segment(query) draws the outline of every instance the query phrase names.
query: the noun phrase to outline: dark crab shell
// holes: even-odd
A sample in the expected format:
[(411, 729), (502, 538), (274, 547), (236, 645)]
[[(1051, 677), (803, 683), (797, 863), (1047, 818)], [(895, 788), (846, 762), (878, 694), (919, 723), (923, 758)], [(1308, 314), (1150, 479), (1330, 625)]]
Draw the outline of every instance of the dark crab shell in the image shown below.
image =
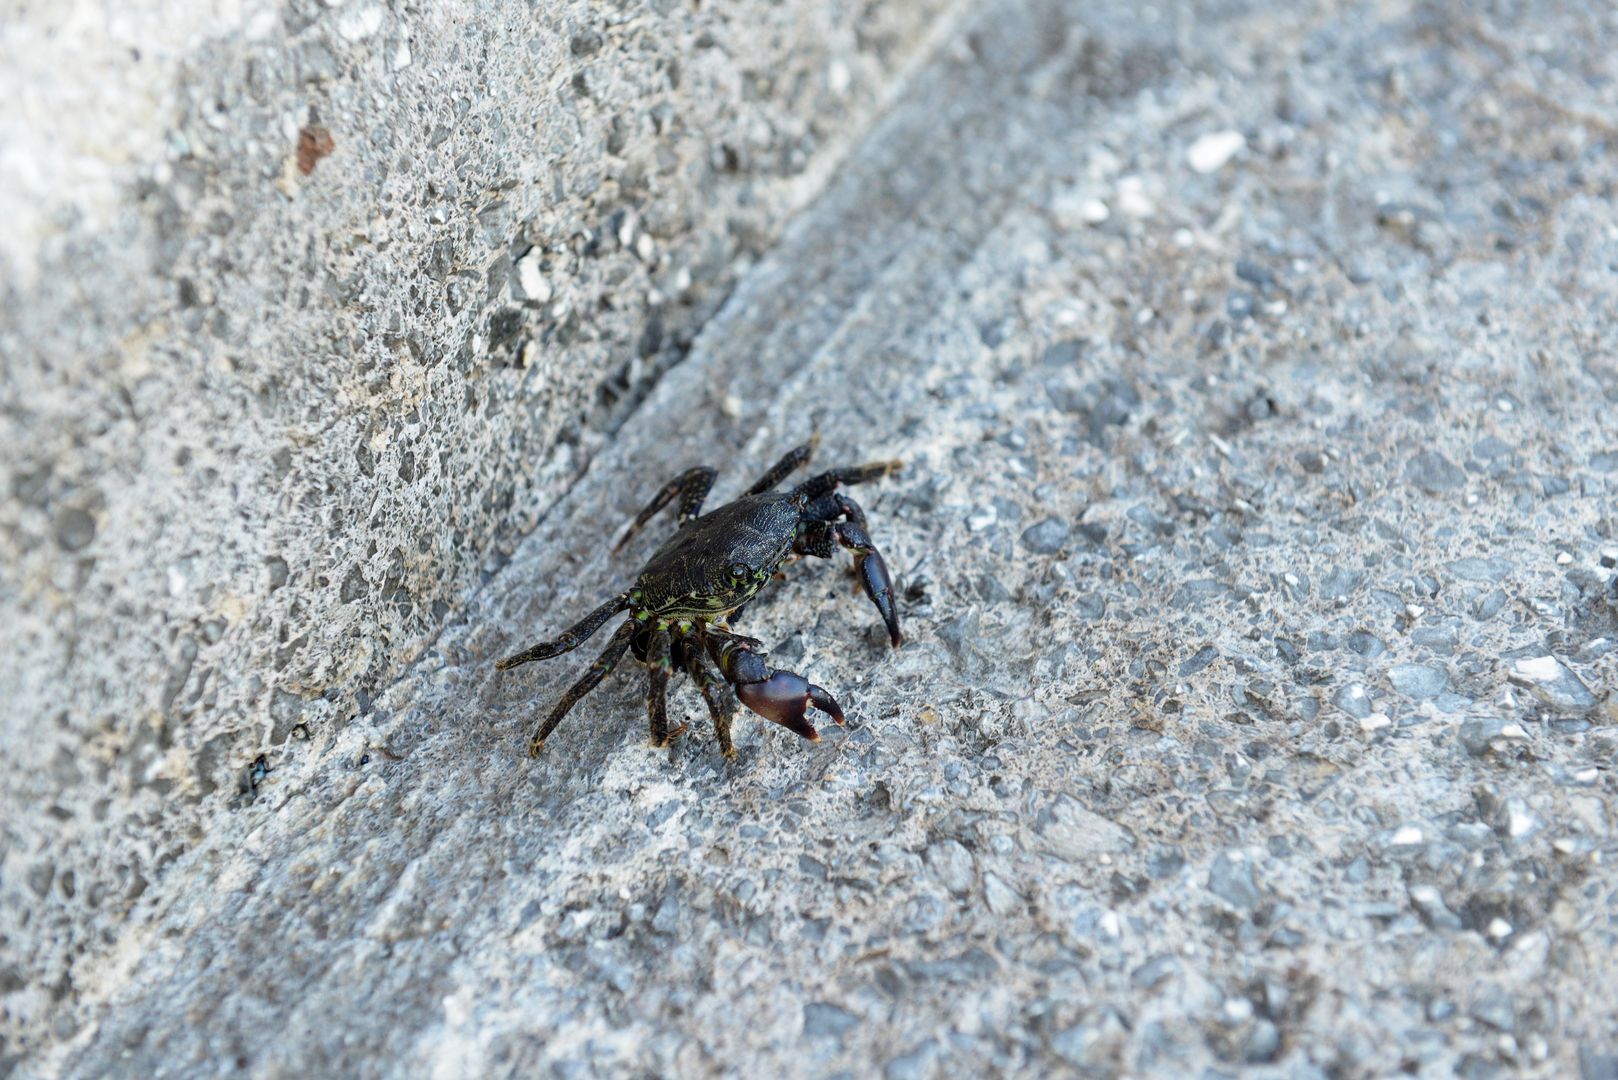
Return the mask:
[(760, 591), (790, 552), (797, 537), (803, 499), (787, 494), (770, 493), (746, 496), (695, 519), (660, 548), (642, 568), (630, 593), (634, 608), (666, 623), (686, 618), (710, 619), (735, 611)]

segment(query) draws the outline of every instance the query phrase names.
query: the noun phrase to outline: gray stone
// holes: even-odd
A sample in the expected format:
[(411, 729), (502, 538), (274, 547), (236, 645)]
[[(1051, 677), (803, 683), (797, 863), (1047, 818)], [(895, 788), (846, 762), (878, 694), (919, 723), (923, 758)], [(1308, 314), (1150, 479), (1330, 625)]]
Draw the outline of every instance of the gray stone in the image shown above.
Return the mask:
[(76, 552), (88, 546), (96, 535), (96, 523), (87, 511), (78, 507), (64, 507), (55, 515), (54, 530), (57, 542), (65, 551)]
[(1363, 720), (1371, 714), (1371, 700), (1364, 687), (1358, 683), (1338, 688), (1332, 699), (1333, 704), (1356, 720)]
[(803, 1031), (806, 1036), (812, 1037), (821, 1036), (840, 1037), (859, 1025), (859, 1018), (838, 1005), (827, 1002), (813, 1002), (805, 1005), (803, 1010), (804, 1016)]
[(1131, 981), (1138, 989), (1151, 990), (1178, 971), (1180, 966), (1177, 958), (1169, 955), (1163, 955), (1150, 960), (1139, 967), (1131, 974)]
[(1045, 518), (1024, 531), (1021, 536), (1021, 542), (1024, 548), (1036, 554), (1053, 554), (1061, 550), (1069, 535), (1070, 529), (1066, 523), (1056, 518)]
[(1353, 651), (1368, 658), (1373, 658), (1384, 654), (1387, 650), (1386, 644), (1379, 638), (1374, 635), (1364, 631), (1356, 631), (1346, 636), (1343, 643)]
[(1448, 683), (1447, 673), (1441, 668), (1411, 663), (1394, 664), (1389, 670), (1389, 679), (1395, 691), (1413, 699), (1426, 699), (1435, 697), (1444, 691)]
[(1193, 656), (1182, 662), (1177, 673), (1182, 677), (1193, 675), (1206, 669), (1219, 655), (1218, 649), (1210, 645), (1205, 645), (1196, 652)]
[(1458, 738), (1469, 753), (1475, 756), (1482, 756), (1511, 740), (1522, 740), (1527, 736), (1520, 725), (1500, 717), (1471, 717), (1461, 722), (1458, 731)]
[(1251, 863), (1241, 853), (1221, 852), (1214, 860), (1209, 872), (1207, 884), (1209, 891), (1237, 908), (1249, 909), (1255, 906), (1261, 897), (1255, 880)]
[(1618, 1080), (1618, 1050), (1605, 1047), (1593, 1042), (1580, 1043), (1578, 1051), (1578, 1062), (1581, 1080)]
[(1244, 1042), (1242, 1051), (1244, 1061), (1251, 1063), (1262, 1063), (1274, 1061), (1280, 1048), (1280, 1031), (1274, 1023), (1267, 1019), (1259, 1019), (1254, 1025)]
[(1482, 596), (1474, 606), (1473, 613), (1478, 620), (1485, 621), (1494, 618), (1505, 606), (1509, 599), (1503, 590), (1496, 589)]
[(1475, 1001), (1470, 1010), (1470, 1015), (1498, 1031), (1509, 1032), (1515, 1027), (1516, 1021), (1515, 1009), (1510, 995), (1501, 988), (1489, 988)]
[(949, 890), (958, 894), (964, 894), (972, 890), (976, 882), (976, 877), (972, 855), (958, 841), (944, 840), (932, 846), (928, 851), (927, 857), (928, 863), (940, 882)]
[(1447, 906), (1440, 891), (1436, 887), (1429, 884), (1411, 885), (1408, 891), (1412, 904), (1418, 911), (1426, 924), (1437, 929), (1458, 930), (1463, 926), (1461, 921)]
[(1405, 476), (1409, 482), (1426, 492), (1438, 494), (1459, 490), (1465, 486), (1466, 481), (1465, 472), (1438, 451), (1428, 450), (1417, 455), (1406, 465)]
[(1512, 665), (1509, 676), (1512, 682), (1529, 688), (1539, 699), (1552, 708), (1567, 710), (1586, 710), (1596, 705), (1596, 698), (1581, 679), (1553, 656), (1539, 656), (1519, 659)]
[(922, 1080), (929, 1075), (931, 1065), (938, 1052), (936, 1043), (929, 1039), (924, 1041), (913, 1050), (889, 1060), (884, 1067), (883, 1074), (885, 1080)]
[(1015, 890), (996, 874), (986, 873), (984, 877), (984, 901), (991, 913), (1002, 916), (1010, 914), (1023, 908), (1023, 899)]
[(1448, 568), (1455, 577), (1467, 581), (1497, 583), (1509, 576), (1513, 568), (1510, 562), (1499, 557), (1481, 558), (1474, 557), (1461, 559), (1450, 563)]
[(1110, 1073), (1124, 1035), (1124, 1029), (1115, 1016), (1109, 1012), (1098, 1019), (1079, 1024), (1058, 1033), (1051, 1038), (1051, 1049), (1069, 1065), (1089, 1073)]
[(1323, 596), (1329, 599), (1348, 599), (1364, 581), (1364, 574), (1346, 567), (1333, 565), (1329, 568), (1327, 573), (1320, 579), (1320, 589)]

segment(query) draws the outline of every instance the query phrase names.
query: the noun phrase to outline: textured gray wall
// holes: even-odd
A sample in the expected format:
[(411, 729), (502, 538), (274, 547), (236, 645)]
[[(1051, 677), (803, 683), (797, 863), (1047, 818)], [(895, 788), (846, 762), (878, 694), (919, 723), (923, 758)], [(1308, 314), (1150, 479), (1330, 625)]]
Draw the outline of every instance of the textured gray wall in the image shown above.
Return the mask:
[(0, 806), (0, 1058), (14, 1054), (89, 977), (131, 904), (253, 783), (252, 762), (288, 741), (363, 713), (575, 477), (795, 206), (812, 195), (939, 29), (950, 4), (513, 2), (216, 4), (190, 0), (117, 15), (38, 6), (0, 18), (0, 406), (0, 612), (3, 616)]

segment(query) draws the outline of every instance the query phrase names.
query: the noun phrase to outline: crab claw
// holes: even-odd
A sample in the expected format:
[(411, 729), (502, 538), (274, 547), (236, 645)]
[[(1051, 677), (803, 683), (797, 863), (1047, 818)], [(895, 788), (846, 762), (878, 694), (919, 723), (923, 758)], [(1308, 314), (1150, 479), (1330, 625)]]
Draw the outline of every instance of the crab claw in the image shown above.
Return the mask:
[(818, 741), (819, 734), (806, 717), (807, 707), (812, 705), (830, 715), (837, 724), (844, 724), (844, 716), (838, 704), (826, 690), (809, 682), (795, 672), (778, 670), (762, 681), (738, 684), (734, 688), (741, 703), (754, 712), (812, 741)]
[(866, 593), (878, 610), (886, 626), (893, 646), (897, 647), (903, 642), (893, 595), (893, 584), (884, 560), (879, 553), (872, 553), (858, 556), (856, 560), (856, 570)]

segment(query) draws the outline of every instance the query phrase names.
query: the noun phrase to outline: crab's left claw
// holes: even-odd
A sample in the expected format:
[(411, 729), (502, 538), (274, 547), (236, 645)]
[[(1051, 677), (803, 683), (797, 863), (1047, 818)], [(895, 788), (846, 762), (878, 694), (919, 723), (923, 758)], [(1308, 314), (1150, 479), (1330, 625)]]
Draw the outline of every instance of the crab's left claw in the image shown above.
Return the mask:
[(807, 717), (807, 708), (812, 705), (829, 714), (837, 724), (844, 724), (844, 717), (839, 705), (826, 690), (809, 682), (800, 675), (790, 671), (776, 670), (766, 679), (756, 682), (737, 684), (735, 688), (738, 698), (747, 708), (811, 741), (818, 741), (819, 734)]
[(856, 557), (856, 570), (865, 592), (877, 608), (886, 626), (893, 646), (898, 647), (903, 641), (893, 594), (892, 580), (883, 558), (878, 552), (867, 553)]

